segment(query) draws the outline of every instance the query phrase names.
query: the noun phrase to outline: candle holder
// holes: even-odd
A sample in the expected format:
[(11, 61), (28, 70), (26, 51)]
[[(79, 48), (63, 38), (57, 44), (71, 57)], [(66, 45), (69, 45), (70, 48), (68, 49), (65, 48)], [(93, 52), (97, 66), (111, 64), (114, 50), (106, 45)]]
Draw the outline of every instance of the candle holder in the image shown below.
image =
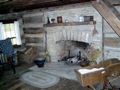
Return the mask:
[(50, 22), (55, 23), (55, 19), (54, 18), (50, 20), (52, 21)]

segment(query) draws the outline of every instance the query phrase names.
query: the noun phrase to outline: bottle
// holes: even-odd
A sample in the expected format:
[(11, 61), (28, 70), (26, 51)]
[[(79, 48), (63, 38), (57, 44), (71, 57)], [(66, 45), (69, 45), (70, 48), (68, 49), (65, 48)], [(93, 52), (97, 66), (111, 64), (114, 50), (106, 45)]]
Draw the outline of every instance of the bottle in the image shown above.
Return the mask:
[(47, 19), (47, 24), (50, 24), (50, 21), (48, 16)]
[(84, 17), (82, 16), (79, 17), (79, 22), (84, 22)]

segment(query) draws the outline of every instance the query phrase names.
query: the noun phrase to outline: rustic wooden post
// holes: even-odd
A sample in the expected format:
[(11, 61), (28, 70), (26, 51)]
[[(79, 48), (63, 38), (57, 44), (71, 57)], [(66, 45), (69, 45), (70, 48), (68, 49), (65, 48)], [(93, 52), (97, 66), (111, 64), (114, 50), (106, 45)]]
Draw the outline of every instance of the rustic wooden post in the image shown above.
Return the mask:
[(16, 72), (15, 67), (13, 63), (13, 58), (10, 56), (8, 56), (7, 59), (11, 66), (13, 70), (14, 75)]

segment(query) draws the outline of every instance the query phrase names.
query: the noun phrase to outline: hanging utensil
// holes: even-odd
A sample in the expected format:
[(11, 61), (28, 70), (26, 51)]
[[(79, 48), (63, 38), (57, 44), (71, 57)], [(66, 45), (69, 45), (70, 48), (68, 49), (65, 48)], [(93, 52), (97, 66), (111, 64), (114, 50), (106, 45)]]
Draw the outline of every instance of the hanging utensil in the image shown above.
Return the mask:
[(93, 36), (99, 32), (96, 30), (96, 22), (94, 20), (93, 25), (94, 23), (93, 35)]

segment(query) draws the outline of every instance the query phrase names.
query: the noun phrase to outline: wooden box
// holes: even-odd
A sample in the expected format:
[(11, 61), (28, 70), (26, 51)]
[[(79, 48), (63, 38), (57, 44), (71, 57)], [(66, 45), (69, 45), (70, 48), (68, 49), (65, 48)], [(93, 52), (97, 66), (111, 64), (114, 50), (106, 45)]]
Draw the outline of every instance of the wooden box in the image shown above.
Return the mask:
[(84, 16), (84, 22), (94, 21), (93, 20), (93, 16)]
[(23, 51), (18, 51), (17, 54), (18, 58), (21, 62), (24, 61), (29, 64), (34, 62), (32, 61), (37, 58), (39, 58), (39, 50), (37, 48), (33, 47), (29, 47), (27, 50)]
[[(99, 70), (94, 72), (83, 74), (82, 74), (77, 70), (75, 70), (75, 73), (77, 78), (81, 85), (85, 87), (86, 86), (88, 86), (99, 82), (103, 81), (104, 78), (102, 72), (105, 70), (103, 69), (101, 70)], [(84, 67), (84, 69), (85, 69), (85, 68)]]
[[(90, 66), (82, 68), (83, 69), (88, 69), (99, 68), (103, 67), (104, 69), (89, 73), (83, 74), (81, 74), (78, 70), (80, 69), (75, 70), (75, 73), (78, 80), (81, 84), (83, 86), (89, 86), (96, 83), (104, 81), (104, 80), (106, 77), (107, 75), (107, 77), (110, 76), (114, 75), (115, 76), (120, 76), (120, 69), (117, 68), (120, 68), (120, 60), (116, 58), (112, 58), (110, 59), (109, 59), (99, 62), (99, 64), (92, 66)], [(102, 72), (105, 71), (104, 73)]]

